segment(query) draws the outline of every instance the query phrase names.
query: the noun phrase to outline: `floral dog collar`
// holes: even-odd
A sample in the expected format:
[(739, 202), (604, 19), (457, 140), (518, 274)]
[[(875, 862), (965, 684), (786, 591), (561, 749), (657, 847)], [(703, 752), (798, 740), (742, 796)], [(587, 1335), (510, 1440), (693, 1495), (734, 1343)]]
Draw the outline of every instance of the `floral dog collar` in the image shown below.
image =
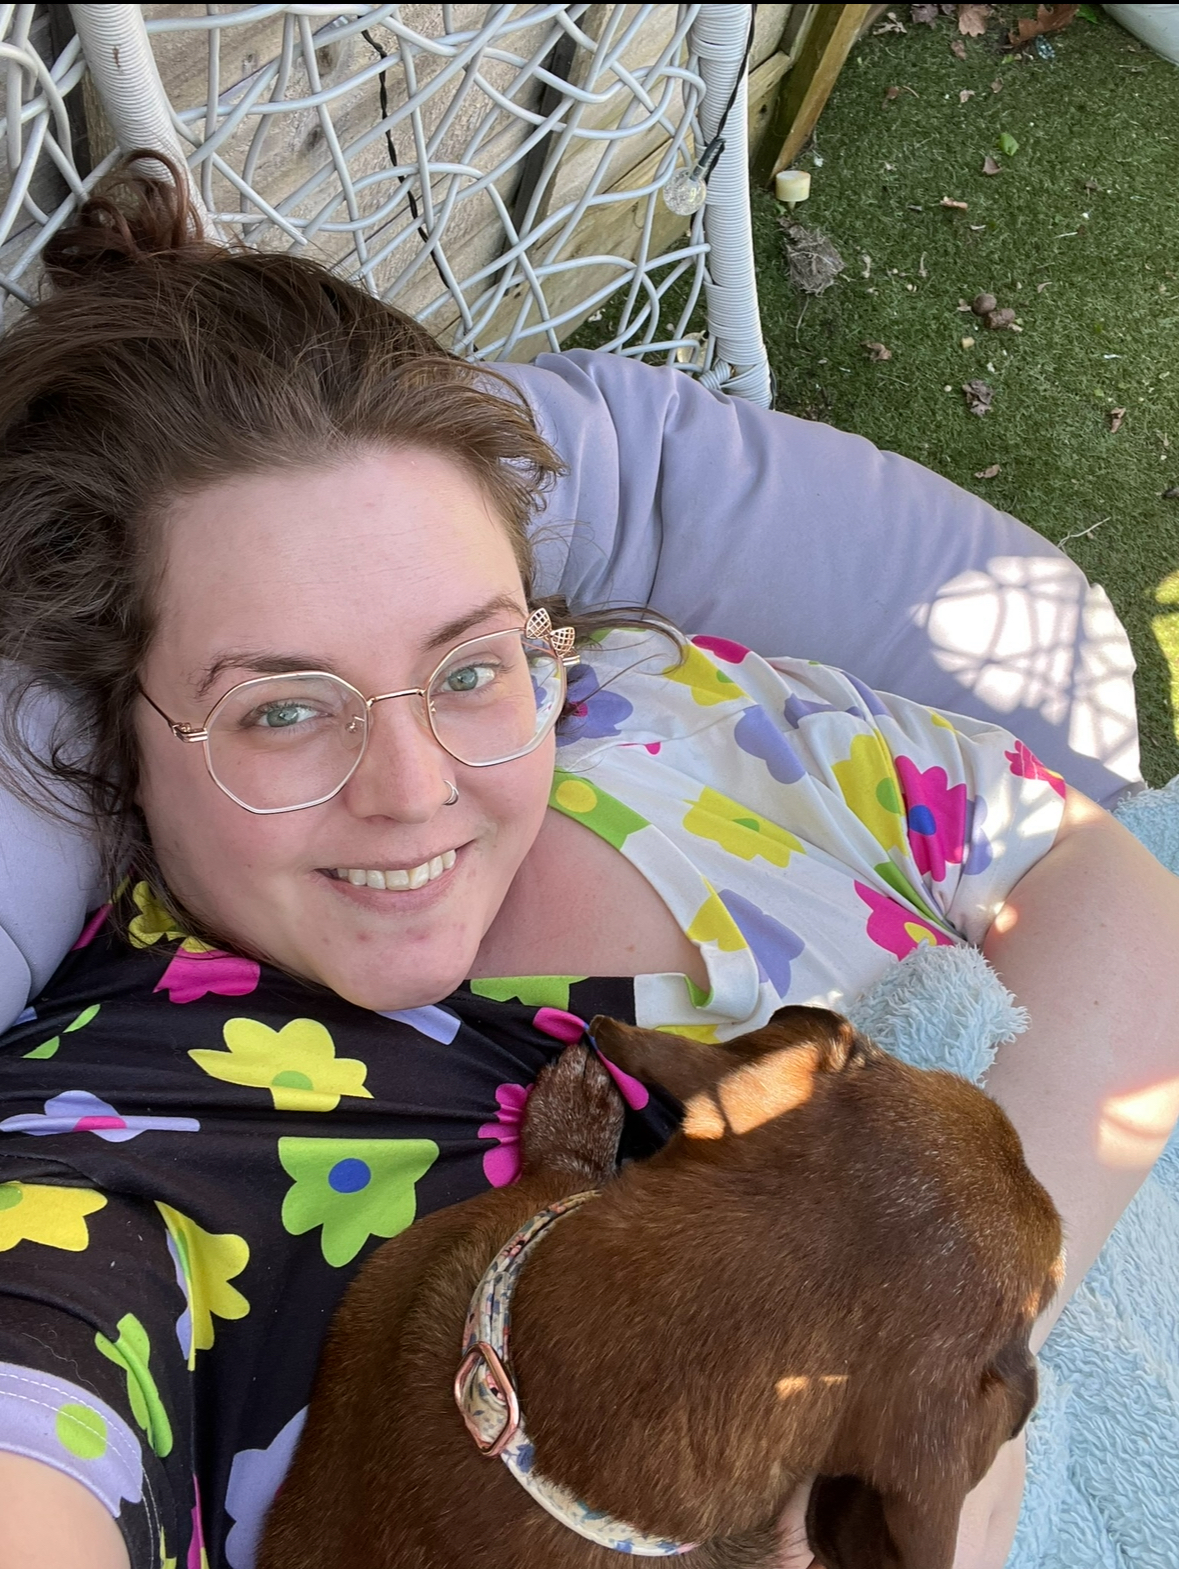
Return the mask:
[(598, 1195), (593, 1189), (565, 1198), (533, 1217), (497, 1254), (474, 1292), (464, 1334), (463, 1359), (455, 1380), (455, 1399), (467, 1427), (480, 1450), (490, 1457), (498, 1456), (537, 1503), (568, 1528), (599, 1545), (626, 1554), (651, 1557), (675, 1556), (691, 1552), (698, 1544), (686, 1544), (644, 1534), (575, 1498), (571, 1491), (539, 1475), (533, 1468), (533, 1447), (528, 1438), (511, 1372), (508, 1351), (511, 1297), (520, 1272), (532, 1248), (560, 1217)]

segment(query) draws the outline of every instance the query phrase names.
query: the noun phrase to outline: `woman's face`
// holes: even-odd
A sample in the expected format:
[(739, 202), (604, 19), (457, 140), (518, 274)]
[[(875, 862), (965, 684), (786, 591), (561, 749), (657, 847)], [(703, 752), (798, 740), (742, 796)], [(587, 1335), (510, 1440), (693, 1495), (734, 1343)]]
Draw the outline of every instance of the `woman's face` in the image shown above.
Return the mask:
[[(374, 1010), (402, 1009), (438, 1001), (462, 981), (543, 821), (553, 766), (553, 738), (525, 757), (488, 768), (468, 768), (445, 754), (415, 715), (412, 699), (395, 699), (373, 707), (368, 749), (352, 778), (334, 799), (308, 809), (265, 816), (251, 814), (226, 797), (206, 772), (203, 746), (180, 743), (145, 701), (136, 713), (142, 760), (140, 799), (163, 874), (175, 897), (227, 940)], [(141, 677), (143, 687), (169, 716), (199, 729), (213, 704), (232, 687), (289, 660), (292, 668), (333, 671), (367, 696), (422, 686), (447, 650), (466, 638), (522, 626), (528, 610), (509, 538), (473, 481), (457, 466), (427, 452), (378, 450), (335, 467), (239, 478), (177, 503), (167, 521), (157, 635)], [(454, 851), (453, 864), (423, 886), (400, 890), (353, 886), (336, 869), (411, 871)], [(445, 807), (451, 781), (459, 790), (458, 803)]]

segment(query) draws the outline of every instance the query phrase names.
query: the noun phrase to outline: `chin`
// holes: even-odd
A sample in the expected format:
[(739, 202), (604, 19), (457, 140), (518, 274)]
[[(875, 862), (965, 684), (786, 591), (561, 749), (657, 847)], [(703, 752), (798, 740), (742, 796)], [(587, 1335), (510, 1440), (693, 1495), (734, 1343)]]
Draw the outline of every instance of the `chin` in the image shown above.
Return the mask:
[(438, 1003), (463, 983), (470, 964), (455, 969), (451, 966), (435, 971), (420, 971), (412, 977), (399, 977), (391, 981), (387, 973), (383, 976), (327, 975), (321, 977), (322, 982), (341, 997), (359, 1007), (378, 1012), (402, 1011)]

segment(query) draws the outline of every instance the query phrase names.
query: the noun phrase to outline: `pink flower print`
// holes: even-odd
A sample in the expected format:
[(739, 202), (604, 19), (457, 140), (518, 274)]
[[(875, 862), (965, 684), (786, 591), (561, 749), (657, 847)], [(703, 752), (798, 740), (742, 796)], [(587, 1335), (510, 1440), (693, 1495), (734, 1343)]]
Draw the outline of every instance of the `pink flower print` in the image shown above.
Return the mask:
[(867, 936), (879, 946), (894, 954), (898, 960), (903, 959), (920, 944), (954, 946), (953, 941), (948, 935), (920, 917), (911, 908), (856, 881), (854, 885), (857, 893), (869, 907), (870, 913), (866, 927)]
[(1064, 798), (1066, 794), (1066, 783), (1062, 776), (1044, 765), (1021, 740), (1015, 739), (1014, 751), (1008, 751), (1004, 754), (1010, 765), (1010, 770), (1014, 776), (1043, 780), (1049, 783), (1060, 797)]
[(743, 662), (749, 653), (748, 648), (729, 639), (704, 635), (691, 637), (690, 641), (696, 646), (704, 649), (725, 662), (739, 664)]
[(198, 1480), (194, 1473), (193, 1481), (195, 1504), (191, 1512), (193, 1530), (186, 1561), (186, 1569), (209, 1569), (208, 1559), (204, 1540), (201, 1513), (200, 1491)]
[[(538, 1010), (533, 1022), (540, 1031), (568, 1044), (577, 1043), (587, 1032), (586, 1022), (577, 1016), (563, 1010), (546, 1007)], [(598, 1050), (599, 1059), (613, 1078), (625, 1103), (633, 1109), (639, 1110), (646, 1106), (650, 1098), (648, 1090), (639, 1081), (616, 1066)]]
[(97, 910), (88, 918), (77, 940), (73, 945), (70, 951), (76, 951), (87, 947), (93, 940), (104, 924), (113, 906), (108, 903)]
[(496, 1140), (498, 1146), (484, 1153), (483, 1166), (485, 1177), (492, 1187), (508, 1186), (518, 1178), (521, 1167), (520, 1138), (525, 1110), (531, 1086), (505, 1082), (496, 1088), (498, 1114), (493, 1121), (483, 1124), (478, 1130), (478, 1137)]
[(551, 1007), (541, 1007), (534, 1016), (534, 1025), (541, 1032), (566, 1044), (572, 1044), (580, 1040), (586, 1031), (586, 1022), (577, 1016), (567, 1011)]
[(967, 817), (967, 791), (965, 783), (949, 787), (946, 769), (936, 765), (922, 772), (910, 758), (897, 756), (896, 767), (904, 803), (910, 848), (919, 871), (939, 882), (945, 878), (947, 864), (961, 864), (968, 848)]
[(255, 961), (207, 947), (188, 938), (178, 949), (154, 990), (167, 992), (172, 1003), (182, 1004), (201, 999), (210, 992), (222, 996), (243, 996), (251, 993), (258, 987), (261, 966)]

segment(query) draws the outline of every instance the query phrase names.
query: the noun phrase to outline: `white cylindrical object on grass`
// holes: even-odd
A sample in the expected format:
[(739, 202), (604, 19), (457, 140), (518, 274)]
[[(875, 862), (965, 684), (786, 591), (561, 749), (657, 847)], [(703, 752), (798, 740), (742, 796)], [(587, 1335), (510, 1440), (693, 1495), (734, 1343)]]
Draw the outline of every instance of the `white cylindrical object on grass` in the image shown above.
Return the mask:
[(810, 172), (805, 170), (782, 170), (775, 177), (775, 195), (778, 201), (788, 203), (793, 207), (796, 203), (807, 199), (810, 193), (811, 179)]

